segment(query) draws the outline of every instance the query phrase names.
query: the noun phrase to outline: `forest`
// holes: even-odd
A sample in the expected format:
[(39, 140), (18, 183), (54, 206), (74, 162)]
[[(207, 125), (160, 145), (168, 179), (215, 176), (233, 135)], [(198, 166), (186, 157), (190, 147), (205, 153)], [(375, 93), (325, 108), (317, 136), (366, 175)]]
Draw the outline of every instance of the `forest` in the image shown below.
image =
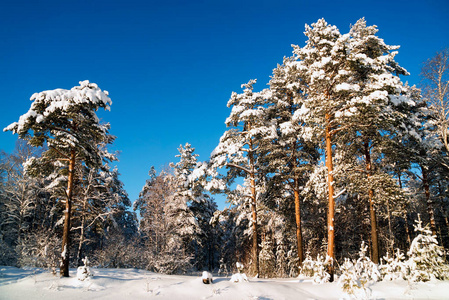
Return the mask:
[[(265, 88), (257, 91), (255, 78), (242, 85), (242, 91), (232, 93), (227, 105), (231, 111), (226, 121), (227, 128), (210, 157), (200, 160), (192, 144), (179, 145), (177, 159), (159, 170), (152, 166), (138, 199), (129, 199), (118, 170), (114, 165), (119, 156), (107, 149), (116, 139), (109, 131), (112, 124), (100, 122), (95, 112), (109, 109), (112, 102), (107, 91), (86, 80), (69, 90), (59, 89), (34, 93), (30, 109), (15, 122), (3, 129), (19, 136), (14, 153), (0, 153), (0, 265), (42, 267), (67, 277), (70, 267), (82, 266), (85, 256), (95, 266), (102, 268), (138, 268), (165, 274), (183, 274), (206, 270), (220, 274), (236, 273), (236, 263), (241, 263), (247, 275), (263, 277), (297, 277), (300, 273), (333, 282), (334, 275), (348, 274), (353, 262), (360, 258), (373, 263), (383, 276), (397, 272), (387, 268), (408, 258), (415, 261), (404, 273), (424, 281), (430, 278), (444, 279), (449, 277), (446, 257), (449, 246), (449, 145), (448, 141), (449, 113), (449, 49), (440, 50), (423, 64), (420, 86), (411, 86), (405, 81), (408, 71), (394, 60), (399, 47), (385, 44), (375, 25), (368, 26), (363, 18), (359, 20), (344, 34), (336, 27), (321, 19), (305, 28), (307, 40), (304, 46), (293, 45), (292, 56), (281, 58)], [(220, 211), (213, 197), (217, 194), (226, 194), (228, 206)], [(421, 266), (417, 262), (426, 255), (429, 262)]]

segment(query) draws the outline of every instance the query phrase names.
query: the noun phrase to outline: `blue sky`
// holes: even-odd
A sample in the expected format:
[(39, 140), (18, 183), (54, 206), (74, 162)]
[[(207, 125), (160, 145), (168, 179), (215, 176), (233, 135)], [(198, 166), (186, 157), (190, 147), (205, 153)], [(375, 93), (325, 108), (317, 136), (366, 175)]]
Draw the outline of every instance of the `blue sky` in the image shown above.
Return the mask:
[[(405, 1), (263, 1), (213, 1), (131, 1), (42, 1), (2, 0), (0, 14), (0, 127), (4, 128), (28, 110), (32, 93), (57, 88), (70, 88), (87, 79), (109, 91), (113, 104), (110, 112), (100, 113), (100, 117), (112, 125), (111, 133), (118, 137), (111, 149), (121, 151), (118, 167), (131, 200), (135, 200), (147, 177), (148, 171), (152, 165), (159, 169), (174, 160), (179, 144), (191, 143), (202, 160), (206, 160), (226, 128), (224, 122), (230, 111), (226, 106), (232, 91), (241, 91), (240, 85), (253, 78), (259, 79), (255, 89), (264, 89), (272, 71), (284, 56), (291, 56), (291, 44), (305, 45), (304, 26), (324, 17), (328, 23), (335, 25), (345, 34), (360, 17), (365, 17), (368, 25), (378, 25), (378, 35), (391, 45), (400, 45), (397, 61), (412, 74), (403, 80), (419, 85), (419, 73), (423, 62), (437, 51), (449, 46), (449, 0)], [(16, 137), (9, 132), (0, 132), (0, 149), (10, 152), (14, 149)], [(220, 199), (219, 208), (224, 205)]]

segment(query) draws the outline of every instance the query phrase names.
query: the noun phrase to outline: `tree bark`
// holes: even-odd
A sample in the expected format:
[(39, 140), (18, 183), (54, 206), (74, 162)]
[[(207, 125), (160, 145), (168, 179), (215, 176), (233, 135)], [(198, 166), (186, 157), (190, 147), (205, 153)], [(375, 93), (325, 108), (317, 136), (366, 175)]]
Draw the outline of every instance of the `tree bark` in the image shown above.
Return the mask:
[[(251, 192), (251, 197), (252, 203), (251, 207), (252, 213), (252, 224), (253, 230), (252, 245), (253, 267), (255, 275), (259, 275), (259, 254), (258, 235), (257, 212), (257, 204), (255, 174), (255, 166), (253, 154), (253, 145), (251, 137), (248, 142), (249, 149), (248, 154), (250, 171), (249, 176), (250, 176)], [(251, 124), (247, 123), (248, 132), (251, 130)]]
[(299, 182), (298, 178), (294, 178), (294, 189), (295, 207), (296, 227), (297, 247), (299, 263), (299, 266), (302, 266), (302, 263), (304, 259), (303, 248), (302, 234), (301, 225), (300, 201), (299, 196)]
[(62, 247), (61, 262), (60, 271), (60, 275), (64, 277), (69, 277), (69, 258), (70, 238), (69, 234), (71, 225), (70, 221), (71, 213), (71, 207), (73, 194), (74, 176), (74, 171), (76, 160), (75, 154), (75, 150), (71, 150), (69, 162), (68, 177), (68, 187), (66, 192), (67, 194), (65, 215), (63, 233)]
[[(371, 255), (371, 259), (375, 264), (379, 264), (380, 261), (379, 252), (378, 234), (377, 229), (377, 220), (375, 208), (373, 199), (374, 193), (373, 189), (370, 188), (368, 192), (369, 203), (370, 207), (370, 214), (371, 232), (372, 248)], [(367, 174), (368, 180), (371, 176), (372, 170), (370, 152), (368, 140), (364, 142), (365, 152), (365, 158)]]
[(257, 239), (258, 233), (257, 217), (256, 202), (256, 197), (255, 182), (254, 175), (252, 174), (250, 175), (251, 189), (251, 193), (252, 203), (251, 207), (252, 211), (252, 225), (253, 229), (252, 246), (253, 257), (254, 271), (255, 274), (259, 274), (259, 260), (258, 241), (258, 237)]
[(430, 188), (428, 180), (428, 173), (426, 167), (422, 166), (421, 164), (422, 175), (422, 179), (425, 192), (425, 196), (427, 209), (430, 221), (430, 225), (432, 233), (435, 237), (437, 233), (435, 220), (434, 215), (433, 207), (432, 203), (430, 199)]
[(333, 164), (332, 159), (332, 148), (330, 128), (330, 120), (331, 118), (329, 114), (326, 114), (325, 142), (326, 144), (326, 166), (328, 170), (328, 203), (328, 214), (327, 218), (328, 232), (328, 243), (327, 254), (332, 259), (328, 267), (328, 272), (330, 276), (331, 283), (334, 279), (334, 262), (335, 258), (334, 251), (334, 236), (335, 238), (334, 229), (334, 213), (335, 209), (334, 192)]

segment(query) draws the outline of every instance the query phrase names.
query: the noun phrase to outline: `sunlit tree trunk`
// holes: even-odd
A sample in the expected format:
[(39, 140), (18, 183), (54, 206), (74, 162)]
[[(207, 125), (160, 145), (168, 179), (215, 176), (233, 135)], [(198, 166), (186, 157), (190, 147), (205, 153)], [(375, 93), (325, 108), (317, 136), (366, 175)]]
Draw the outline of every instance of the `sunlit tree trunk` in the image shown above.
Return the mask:
[[(376, 209), (375, 211), (373, 196), (374, 198), (374, 192), (371, 187), (368, 192), (369, 203), (370, 207), (370, 216), (371, 232), (372, 248), (371, 255), (371, 259), (375, 264), (379, 264), (380, 260), (379, 253), (378, 234), (377, 229), (377, 224)], [(365, 153), (365, 158), (367, 174), (368, 180), (371, 176), (372, 168), (371, 161), (369, 145), (368, 141), (364, 141)]]
[(302, 263), (304, 259), (303, 252), (303, 243), (302, 238), (301, 219), (300, 206), (299, 189), (299, 181), (297, 177), (295, 177), (294, 182), (294, 190), (295, 206), (296, 228), (297, 247), (299, 263), (299, 266), (302, 266)]
[(330, 275), (330, 281), (332, 282), (334, 279), (334, 262), (335, 258), (334, 249), (335, 248), (334, 241), (335, 234), (334, 233), (334, 213), (335, 209), (334, 192), (333, 164), (332, 157), (332, 148), (330, 128), (330, 120), (331, 118), (329, 114), (326, 114), (325, 142), (326, 144), (326, 166), (328, 170), (328, 202), (328, 214), (327, 218), (328, 232), (328, 243), (327, 254), (332, 259), (328, 267), (328, 271)]

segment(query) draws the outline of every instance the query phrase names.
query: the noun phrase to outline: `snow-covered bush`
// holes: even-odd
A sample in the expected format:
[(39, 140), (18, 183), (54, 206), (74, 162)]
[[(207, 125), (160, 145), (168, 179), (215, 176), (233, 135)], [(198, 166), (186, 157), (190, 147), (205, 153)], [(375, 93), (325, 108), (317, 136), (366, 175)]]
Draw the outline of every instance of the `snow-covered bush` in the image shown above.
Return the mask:
[(301, 267), (300, 268), (300, 275), (306, 277), (313, 277), (314, 271), (314, 262), (310, 255), (310, 252), (306, 252), (306, 257), (303, 262)]
[(340, 266), (341, 275), (339, 278), (338, 284), (346, 294), (352, 295), (356, 293), (356, 291), (360, 289), (360, 282), (359, 282), (357, 273), (353, 263), (350, 259), (346, 258), (345, 259), (344, 263)]
[(77, 272), (77, 279), (81, 281), (89, 280), (94, 274), (91, 270), (89, 266), (89, 261), (87, 257), (83, 258), (85, 259), (82, 259), (84, 266), (82, 266), (78, 267)]
[(331, 261), (330, 257), (326, 255), (326, 256), (325, 260), (324, 257), (320, 255), (317, 256), (317, 261), (315, 262), (313, 270), (314, 272), (313, 278), (313, 282), (317, 284), (321, 284), (329, 281), (330, 277), (326, 270), (328, 266)]
[(206, 271), (203, 271), (202, 276), (202, 280), (204, 284), (208, 284), (213, 283), (213, 277), (211, 273)]
[(408, 254), (409, 258), (407, 262), (407, 265), (409, 269), (409, 280), (414, 281), (428, 281), (432, 279), (445, 279), (448, 275), (447, 270), (448, 268), (443, 259), (443, 247), (439, 246), (436, 237), (432, 233), (428, 226), (423, 227), (422, 222), (418, 215), (418, 220), (416, 221), (415, 230), (418, 234), (412, 242)]
[(248, 280), (248, 279), (245, 273), (242, 273), (243, 269), (244, 269), (244, 265), (242, 263), (238, 262), (236, 262), (236, 267), (238, 271), (238, 273), (232, 275), (231, 280), (229, 281), (234, 282), (247, 282)]
[(60, 258), (60, 241), (56, 236), (56, 235), (49, 230), (38, 230), (31, 233), (27, 236), (19, 239), (16, 247), (16, 251), (18, 256), (18, 265), (21, 267), (28, 266), (54, 269), (58, 266)]
[(317, 255), (317, 259), (315, 261), (311, 258), (309, 253), (307, 253), (306, 258), (303, 262), (302, 266), (300, 268), (300, 276), (308, 277), (312, 277), (314, 283), (319, 284), (324, 283), (329, 281), (330, 277), (326, 270), (330, 262), (330, 257), (326, 256), (326, 260), (321, 254)]
[(237, 274), (233, 274), (230, 281), (233, 282), (248, 282), (248, 279), (245, 273), (235, 273)]
[(408, 274), (407, 267), (404, 254), (398, 249), (397, 250), (395, 256), (391, 257), (387, 254), (383, 259), (384, 262), (379, 266), (382, 278), (386, 281), (390, 281), (400, 279), (406, 279)]
[(360, 282), (363, 287), (367, 283), (373, 281), (380, 281), (381, 275), (376, 264), (371, 261), (369, 257), (366, 256), (366, 254), (368, 247), (363, 241), (359, 253), (359, 257), (355, 265), (355, 269), (356, 273), (359, 277)]
[(274, 273), (276, 268), (276, 258), (273, 252), (273, 249), (271, 240), (267, 238), (263, 241), (261, 246), (261, 250), (259, 254), (259, 270), (261, 274), (265, 277), (274, 277)]
[(191, 261), (192, 257), (184, 255), (178, 251), (169, 252), (163, 253), (157, 256), (150, 259), (147, 269), (160, 273), (165, 274), (184, 274), (191, 270), (192, 266)]
[(300, 274), (299, 271), (298, 264), (299, 266), (299, 259), (296, 251), (292, 249), (287, 252), (287, 262), (288, 276), (292, 277), (296, 277)]
[(372, 262), (366, 255), (368, 247), (362, 242), (359, 253), (359, 257), (355, 262), (345, 257), (345, 261), (340, 267), (341, 275), (338, 283), (342, 290), (350, 295), (356, 294), (360, 292), (367, 293), (366, 286), (367, 283), (380, 280), (381, 276), (377, 265)]
[(242, 263), (238, 262), (236, 262), (236, 267), (239, 273), (243, 273), (242, 272), (244, 268), (244, 265)]

